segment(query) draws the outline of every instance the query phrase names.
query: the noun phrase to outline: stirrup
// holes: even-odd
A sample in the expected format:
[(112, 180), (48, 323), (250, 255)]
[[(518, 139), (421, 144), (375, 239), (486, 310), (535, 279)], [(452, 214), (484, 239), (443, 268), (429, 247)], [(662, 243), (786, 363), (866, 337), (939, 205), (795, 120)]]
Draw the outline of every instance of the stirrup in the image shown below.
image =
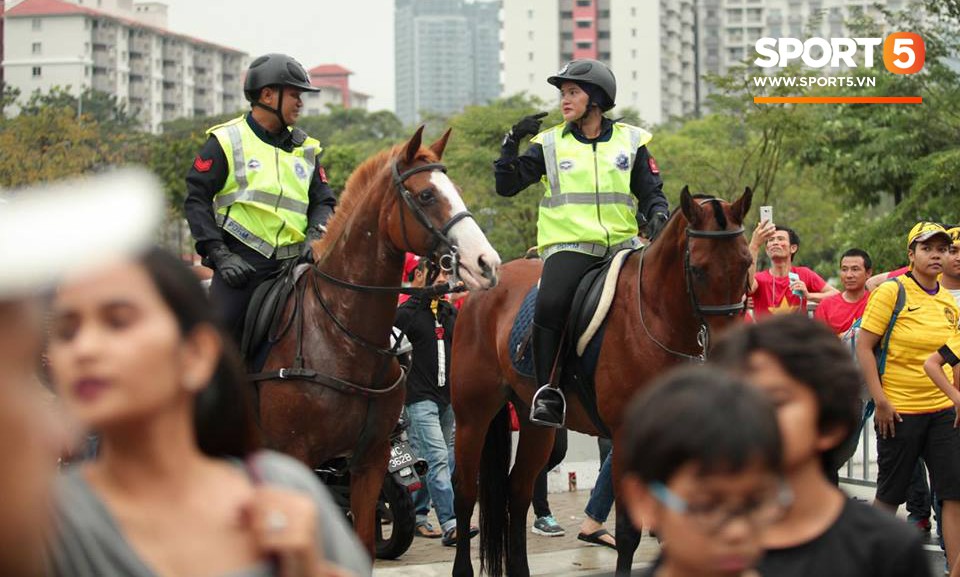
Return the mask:
[[(566, 405), (566, 401), (564, 393), (560, 388), (551, 386), (549, 383), (540, 387), (535, 393), (531, 403), (529, 418), (530, 422), (537, 425), (555, 428), (561, 428), (565, 425)], [(559, 422), (547, 421), (535, 418), (534, 413), (536, 409), (536, 402), (538, 398), (546, 388), (559, 395), (562, 404), (559, 418)]]

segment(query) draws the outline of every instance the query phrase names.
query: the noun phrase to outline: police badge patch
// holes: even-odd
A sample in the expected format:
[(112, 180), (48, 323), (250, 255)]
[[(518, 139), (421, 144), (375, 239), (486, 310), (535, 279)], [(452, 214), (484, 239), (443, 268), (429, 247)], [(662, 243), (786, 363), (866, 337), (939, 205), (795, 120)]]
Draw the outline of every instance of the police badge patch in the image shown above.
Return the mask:
[(615, 165), (619, 170), (624, 171), (628, 171), (630, 168), (630, 160), (628, 155), (624, 152), (620, 152), (614, 161)]
[(297, 177), (302, 180), (307, 178), (307, 174), (306, 170), (303, 165), (303, 164), (299, 162), (295, 162), (294, 167), (295, 172)]
[(250, 170), (257, 170), (261, 167), (261, 163), (256, 159), (255, 158), (251, 158), (248, 162), (246, 167)]
[(562, 171), (568, 171), (572, 170), (574, 166), (574, 162), (571, 160), (561, 160), (558, 164), (559, 169)]

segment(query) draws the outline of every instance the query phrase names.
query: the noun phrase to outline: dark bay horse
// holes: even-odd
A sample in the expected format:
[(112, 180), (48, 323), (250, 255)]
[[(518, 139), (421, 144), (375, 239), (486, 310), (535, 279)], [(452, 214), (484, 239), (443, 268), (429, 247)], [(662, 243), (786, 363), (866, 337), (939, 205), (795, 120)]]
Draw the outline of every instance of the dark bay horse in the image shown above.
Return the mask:
[[(631, 253), (624, 266), (610, 310), (594, 379), (599, 413), (616, 442), (622, 423), (622, 413), (631, 397), (655, 376), (676, 363), (703, 359), (709, 346), (709, 336), (739, 318), (751, 259), (741, 225), (753, 199), (749, 188), (734, 204), (711, 198), (694, 198), (684, 187), (680, 205), (657, 240), (642, 252)], [(556, 430), (530, 424), (527, 418), (536, 383), (519, 375), (513, 368), (508, 343), (511, 328), (524, 297), (540, 277), (542, 264), (535, 260), (517, 260), (504, 265), (498, 287), (469, 297), (459, 314), (452, 352), (451, 391), (456, 421), (455, 467), (456, 518), (469, 520), (479, 493), (481, 570), (494, 577), (500, 577), (504, 568), (511, 577), (529, 576), (526, 552), (527, 514), (536, 477), (547, 461)], [(625, 512), (617, 506), (618, 574), (628, 573), (641, 536), (631, 527)], [(575, 395), (568, 392), (567, 427), (597, 437), (598, 431)], [(519, 442), (514, 467), (508, 472), (511, 446), (506, 401), (514, 401), (520, 420)], [(473, 576), (469, 540), (458, 541), (453, 574), (458, 577)], [(614, 480), (620, 477), (620, 452), (614, 452)]]
[(470, 290), (486, 289), (496, 284), (499, 257), (463, 204), (458, 190), (439, 163), (450, 132), (428, 147), (421, 147), (422, 126), (408, 142), (368, 159), (351, 175), (324, 238), (313, 245), (316, 264), (300, 277), (283, 311), (283, 328), (263, 367), (264, 374), (275, 378), (259, 382), (259, 414), (265, 445), (292, 455), (313, 468), (340, 456), (349, 459), (351, 507), (355, 531), (373, 557), (375, 541), (375, 509), (389, 458), (389, 434), (397, 423), (404, 399), (403, 372), (390, 348), (389, 335), (394, 321), (405, 251), (438, 257), (449, 265)]

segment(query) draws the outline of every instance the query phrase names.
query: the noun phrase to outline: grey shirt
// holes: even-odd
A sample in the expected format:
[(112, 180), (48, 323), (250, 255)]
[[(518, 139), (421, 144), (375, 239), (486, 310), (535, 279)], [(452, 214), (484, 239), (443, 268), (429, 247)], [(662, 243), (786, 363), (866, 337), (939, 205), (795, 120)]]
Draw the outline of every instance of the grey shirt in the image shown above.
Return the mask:
[[(113, 576), (136, 577), (156, 577), (156, 575), (137, 554), (126, 539), (104, 503), (85, 480), (76, 466), (60, 478), (57, 485), (57, 533), (50, 550), (51, 574), (60, 577), (98, 577)], [(255, 456), (258, 470), (265, 483), (298, 491), (310, 496), (316, 501), (322, 537), (318, 544), (327, 560), (354, 573), (358, 577), (371, 576), (372, 570), (369, 558), (326, 489), (304, 465), (292, 458), (276, 452), (264, 451)], [(274, 568), (265, 561), (257, 565), (222, 577), (274, 577)]]

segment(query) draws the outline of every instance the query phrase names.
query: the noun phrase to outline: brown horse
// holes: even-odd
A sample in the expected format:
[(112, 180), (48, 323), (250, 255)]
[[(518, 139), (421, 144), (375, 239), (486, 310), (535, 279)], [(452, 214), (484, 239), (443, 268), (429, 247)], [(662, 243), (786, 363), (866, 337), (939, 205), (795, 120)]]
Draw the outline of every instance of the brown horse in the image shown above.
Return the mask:
[(313, 245), (316, 264), (300, 277), (284, 309), (282, 335), (270, 351), (260, 376), (276, 377), (261, 381), (258, 406), (265, 445), (292, 455), (313, 468), (338, 457), (349, 458), (350, 500), (354, 526), (360, 539), (373, 556), (375, 540), (375, 509), (389, 457), (389, 435), (400, 415), (404, 397), (403, 372), (388, 342), (394, 320), (405, 251), (438, 257), (453, 268), (471, 291), (495, 286), (500, 259), (464, 206), (458, 190), (439, 163), (450, 132), (428, 147), (421, 147), (422, 126), (407, 143), (369, 158), (351, 175), (324, 238)]
[[(749, 189), (733, 204), (713, 198), (693, 198), (684, 187), (680, 206), (658, 238), (646, 250), (629, 255), (619, 278), (594, 377), (599, 415), (616, 442), (626, 402), (656, 375), (683, 360), (702, 360), (709, 346), (709, 336), (739, 318), (751, 259), (741, 227), (753, 196)], [(524, 260), (509, 262), (502, 269), (501, 282), (495, 289), (469, 297), (458, 317), (452, 352), (451, 391), (456, 421), (455, 467), (456, 518), (469, 519), (477, 499), (479, 475), (481, 572), (500, 577), (505, 562), (507, 573), (514, 577), (529, 576), (525, 543), (528, 511), (537, 474), (545, 466), (553, 443), (554, 429), (533, 425), (526, 419), (536, 383), (519, 375), (513, 368), (508, 343), (511, 328), (525, 295), (538, 281), (542, 267), (538, 261)], [(618, 573), (628, 573), (640, 536), (630, 525), (626, 513), (617, 508)], [(599, 432), (575, 394), (568, 394), (567, 427), (597, 437)], [(505, 402), (514, 401), (521, 421), (515, 465), (508, 474), (510, 455), (509, 420)], [(453, 572), (458, 577), (473, 576), (469, 540), (459, 540)], [(621, 452), (614, 452), (614, 479), (619, 478)]]

